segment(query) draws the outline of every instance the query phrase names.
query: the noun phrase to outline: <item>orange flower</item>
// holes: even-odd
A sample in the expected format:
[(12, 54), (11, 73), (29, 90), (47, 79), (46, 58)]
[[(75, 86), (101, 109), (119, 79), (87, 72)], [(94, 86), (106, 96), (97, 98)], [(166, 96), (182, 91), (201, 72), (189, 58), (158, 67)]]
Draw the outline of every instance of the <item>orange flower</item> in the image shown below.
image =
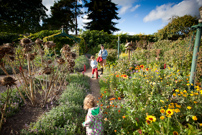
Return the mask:
[(121, 100), (120, 96), (119, 98), (118, 96), (118, 100)]
[(121, 117), (124, 119), (127, 117), (123, 116)]
[(103, 120), (107, 121), (109, 119), (106, 118)]
[(112, 98), (108, 100), (112, 101), (110, 100), (115, 100), (117, 98)]
[(117, 111), (120, 113), (120, 110)]
[(102, 106), (103, 106), (103, 104), (99, 105)]
[(99, 97), (102, 98), (102, 96)]
[(117, 108), (117, 104), (115, 107)]
[(106, 107), (109, 108), (109, 106)]
[(174, 130), (173, 135), (178, 135), (178, 133), (179, 132), (175, 131)]
[(111, 106), (114, 107), (114, 105)]
[(140, 65), (141, 68), (144, 68), (144, 65)]
[(117, 130), (114, 130), (114, 132), (117, 132)]
[(116, 77), (119, 77), (119, 75), (116, 75)]
[(106, 91), (103, 92), (106, 93)]

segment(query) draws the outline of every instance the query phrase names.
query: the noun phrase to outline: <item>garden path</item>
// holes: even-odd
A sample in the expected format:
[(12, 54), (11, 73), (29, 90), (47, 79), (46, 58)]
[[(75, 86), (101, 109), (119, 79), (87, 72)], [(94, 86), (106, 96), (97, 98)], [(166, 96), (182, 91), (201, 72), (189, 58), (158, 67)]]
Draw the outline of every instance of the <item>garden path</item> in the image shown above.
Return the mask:
[[(90, 88), (91, 92), (96, 98), (97, 100), (100, 95), (100, 88), (99, 83), (99, 79), (100, 78), (96, 79), (96, 75), (95, 73), (94, 76), (95, 78), (91, 78), (92, 76), (92, 68), (90, 68), (92, 67), (88, 68), (84, 74), (85, 75), (89, 76), (90, 78)], [(99, 70), (98, 73), (100, 74)]]

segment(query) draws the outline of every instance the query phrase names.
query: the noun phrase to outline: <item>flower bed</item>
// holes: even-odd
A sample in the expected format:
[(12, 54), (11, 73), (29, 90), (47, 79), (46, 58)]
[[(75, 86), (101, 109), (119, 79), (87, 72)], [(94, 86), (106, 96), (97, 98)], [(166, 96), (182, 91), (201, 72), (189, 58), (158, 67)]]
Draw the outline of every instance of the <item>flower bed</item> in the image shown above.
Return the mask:
[(50, 110), (51, 111), (46, 113), (35, 123), (30, 124), (29, 129), (27, 130), (22, 130), (21, 134), (48, 134), (46, 135), (55, 134), (85, 134), (85, 131), (81, 124), (84, 120), (85, 119), (85, 115), (84, 111), (82, 107), (84, 98), (88, 92), (90, 87), (89, 82), (89, 78), (85, 76), (79, 75), (71, 75), (69, 79), (71, 83), (67, 86), (66, 90), (63, 93), (58, 101), (58, 106)]
[[(175, 67), (168, 67), (165, 69), (160, 69), (160, 66), (155, 64), (146, 66), (142, 65), (134, 65), (130, 63), (125, 66), (118, 66), (112, 65), (108, 67), (105, 71), (106, 76), (100, 80), (100, 84), (102, 96), (100, 98), (100, 104), (103, 108), (104, 114), (104, 126), (106, 134), (200, 134), (201, 132), (202, 121), (201, 116), (202, 107), (200, 106), (202, 97), (202, 91), (199, 86), (195, 86), (194, 90), (190, 90), (189, 77), (190, 76), (180, 71)], [(122, 67), (126, 68), (125, 72), (120, 72)]]

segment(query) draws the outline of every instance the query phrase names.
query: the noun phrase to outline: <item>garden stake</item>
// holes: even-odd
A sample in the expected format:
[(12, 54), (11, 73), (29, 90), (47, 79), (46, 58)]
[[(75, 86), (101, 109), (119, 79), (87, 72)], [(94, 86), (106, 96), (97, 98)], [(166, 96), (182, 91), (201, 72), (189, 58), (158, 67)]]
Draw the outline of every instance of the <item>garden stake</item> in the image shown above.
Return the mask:
[(86, 65), (84, 63), (84, 72), (86, 72)]
[[(197, 25), (192, 26), (192, 28), (197, 30), (196, 35), (194, 47), (192, 59), (191, 71), (190, 76), (189, 83), (192, 84), (190, 88), (191, 88), (192, 91), (194, 89), (194, 80), (196, 75), (196, 71), (197, 61), (198, 55), (200, 44), (201, 39), (202, 25), (202, 18), (200, 19), (199, 20), (199, 24)], [(201, 10), (202, 10), (202, 7), (201, 7), (198, 9)], [(200, 10), (200, 13), (202, 17), (202, 14)]]
[(96, 73), (96, 79), (98, 79), (98, 70)]

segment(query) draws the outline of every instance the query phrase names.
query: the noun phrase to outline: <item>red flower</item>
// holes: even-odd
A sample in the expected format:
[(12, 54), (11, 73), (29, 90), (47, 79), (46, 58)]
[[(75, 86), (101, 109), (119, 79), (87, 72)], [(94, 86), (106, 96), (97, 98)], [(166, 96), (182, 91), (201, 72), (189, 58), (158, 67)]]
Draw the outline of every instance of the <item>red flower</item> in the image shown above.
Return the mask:
[(141, 68), (144, 68), (144, 65), (140, 65)]
[(142, 134), (142, 130), (140, 128), (138, 131), (139, 134)]
[(150, 70), (148, 69), (150, 68), (146, 68), (146, 71)]
[(22, 70), (22, 67), (20, 65), (19, 69), (21, 73)]
[(146, 121), (149, 126), (150, 122), (149, 119), (148, 121), (147, 119)]

